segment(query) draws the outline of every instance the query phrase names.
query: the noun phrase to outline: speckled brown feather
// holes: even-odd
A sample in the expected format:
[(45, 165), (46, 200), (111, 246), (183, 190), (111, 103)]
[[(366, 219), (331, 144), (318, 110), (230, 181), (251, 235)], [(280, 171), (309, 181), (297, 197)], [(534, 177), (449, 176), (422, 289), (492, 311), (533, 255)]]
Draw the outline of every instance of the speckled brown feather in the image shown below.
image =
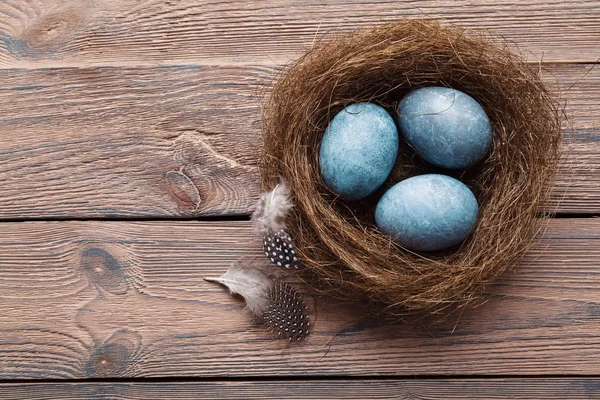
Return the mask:
[(226, 287), (231, 294), (242, 296), (246, 302), (246, 306), (254, 321), (265, 326), (270, 331), (276, 334), (280, 338), (299, 341), (306, 338), (309, 333), (310, 322), (308, 317), (306, 304), (297, 290), (289, 285), (270, 276), (264, 271), (265, 261), (254, 260), (246, 262), (238, 262), (232, 265), (229, 270), (219, 277), (207, 278), (205, 280), (218, 283)]

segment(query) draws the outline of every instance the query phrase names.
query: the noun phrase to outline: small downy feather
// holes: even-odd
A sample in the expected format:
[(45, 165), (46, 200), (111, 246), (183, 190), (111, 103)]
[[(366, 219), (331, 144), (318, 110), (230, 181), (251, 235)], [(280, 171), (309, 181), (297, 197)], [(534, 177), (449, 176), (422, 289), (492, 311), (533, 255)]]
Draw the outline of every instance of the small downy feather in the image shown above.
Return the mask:
[(252, 216), (252, 220), (253, 228), (256, 232), (264, 235), (268, 234), (272, 234), (285, 229), (285, 219), (293, 206), (291, 198), (291, 192), (287, 184), (282, 180), (272, 191), (263, 193), (259, 198), (256, 209)]
[(274, 264), (280, 267), (298, 270), (304, 267), (299, 261), (290, 236), (285, 229), (285, 220), (289, 212), (293, 206), (290, 189), (284, 181), (281, 181), (272, 191), (263, 193), (260, 197), (255, 211), (252, 216), (252, 222), (254, 231), (263, 235), (263, 250), (268, 259)]
[(228, 288), (229, 293), (242, 296), (246, 302), (247, 307), (254, 320), (281, 338), (299, 341), (306, 338), (309, 332), (310, 322), (306, 312), (306, 304), (297, 291), (288, 284), (274, 280), (261, 270), (264, 263), (251, 262), (246, 265), (239, 263), (234, 264), (229, 270), (219, 277), (204, 279), (211, 282), (216, 282)]
[(204, 279), (208, 281), (219, 283), (227, 288), (231, 294), (242, 296), (246, 302), (246, 306), (252, 315), (262, 315), (268, 306), (267, 292), (273, 285), (273, 281), (260, 268), (260, 264), (254, 262), (244, 266), (238, 263), (231, 266), (229, 270), (219, 277), (209, 277)]

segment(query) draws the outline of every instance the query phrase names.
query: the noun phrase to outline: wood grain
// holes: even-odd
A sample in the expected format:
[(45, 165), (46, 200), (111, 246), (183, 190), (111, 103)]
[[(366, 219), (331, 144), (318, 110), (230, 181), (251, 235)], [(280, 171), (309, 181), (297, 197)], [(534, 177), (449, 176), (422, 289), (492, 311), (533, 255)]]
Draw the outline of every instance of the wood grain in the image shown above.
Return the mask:
[(258, 155), (260, 123), (258, 92), (273, 73), (272, 69), (199, 66), (168, 68), (113, 68), (25, 70), (11, 71), (0, 84), (0, 108), (6, 110), (0, 118), (0, 212), (1, 218), (40, 217), (114, 217), (225, 214), (247, 214), (257, 198)]
[(304, 381), (300, 380), (271, 382), (265, 381), (229, 382), (131, 383), (114, 382), (108, 383), (94, 383), (0, 384), (0, 398), (16, 400), (23, 399), (31, 400), (52, 399), (56, 400), (77, 399), (153, 400), (172, 399), (279, 399), (370, 399), (401, 399), (406, 400), (429, 399), (439, 399), (450, 400), (454, 399), (485, 400), (505, 399), (522, 400), (586, 400), (600, 397), (600, 378), (523, 378), (521, 379), (460, 379), (378, 380)]
[(0, 224), (0, 361), (0, 379), (45, 379), (64, 378), (268, 376), (482, 375), (600, 374), (600, 270), (600, 219), (558, 219), (551, 222), (544, 238), (513, 275), (509, 274), (488, 289), (492, 297), (482, 306), (453, 314), (390, 324), (368, 317), (365, 307), (341, 304), (335, 300), (315, 297), (307, 302), (318, 312), (312, 315), (314, 329), (307, 342), (291, 345), (269, 337), (261, 328), (251, 325), (240, 300), (231, 297), (221, 287), (204, 281), (202, 277), (220, 275), (237, 257), (261, 254), (260, 246), (254, 243), (248, 222), (29, 222)]
[[(260, 99), (280, 69), (266, 66), (204, 66), (144, 68), (126, 68), (122, 67), (20, 70), (5, 71), (0, 86), (0, 149), (0, 219), (61, 218), (114, 218), (217, 215), (230, 214), (247, 215), (252, 209), (258, 194), (258, 154), (260, 147)], [(554, 196), (554, 206), (560, 202), (559, 213), (600, 213), (600, 140), (598, 136), (600, 108), (600, 69), (585, 65), (550, 65), (542, 72), (548, 85), (563, 96), (569, 118), (565, 126), (568, 145)]]
[[(259, 191), (257, 154), (260, 149), (260, 99), (283, 66), (324, 36), (399, 18), (435, 18), (477, 29), (489, 29), (515, 43), (533, 64), (543, 60), (545, 81), (568, 102), (564, 160), (552, 199), (561, 214), (598, 214), (600, 210), (600, 70), (587, 64), (600, 59), (600, 3), (594, 0), (474, 1), (259, 0), (250, 2), (179, 0), (5, 0), (0, 2), (0, 216), (0, 311), (0, 379), (60, 379), (168, 377), (281, 377), (285, 379), (252, 381), (0, 383), (0, 398), (105, 398), (130, 399), (195, 398), (463, 398), (572, 399), (600, 397), (600, 273), (600, 219), (554, 219), (543, 239), (517, 270), (489, 288), (490, 300), (476, 308), (441, 316), (387, 323), (369, 317), (367, 308), (309, 294), (315, 328), (308, 342), (292, 346), (270, 338), (263, 330), (250, 324), (241, 302), (201, 277), (221, 274), (237, 257), (260, 254), (247, 222), (117, 222), (113, 221), (9, 222), (5, 220), (145, 218), (249, 215)], [(444, 379), (387, 379), (301, 380), (318, 374), (321, 378), (434, 375)], [(511, 378), (518, 375), (557, 375), (574, 374), (589, 378)], [(505, 379), (451, 379), (477, 375), (510, 376)]]
[(525, 2), (495, 0), (483, 2), (472, 0), (376, 1), (348, 0), (214, 1), (183, 0), (171, 2), (160, 0), (25, 0), (7, 0), (0, 3), (0, 66), (7, 68), (43, 68), (63, 66), (186, 64), (205, 63), (284, 63), (297, 56), (317, 40), (328, 34), (345, 32), (360, 27), (403, 18), (433, 18), (475, 29), (488, 29), (516, 43), (532, 61), (543, 60), (553, 62), (592, 62), (600, 58), (600, 6), (596, 0), (573, 1), (567, 0), (532, 0)]

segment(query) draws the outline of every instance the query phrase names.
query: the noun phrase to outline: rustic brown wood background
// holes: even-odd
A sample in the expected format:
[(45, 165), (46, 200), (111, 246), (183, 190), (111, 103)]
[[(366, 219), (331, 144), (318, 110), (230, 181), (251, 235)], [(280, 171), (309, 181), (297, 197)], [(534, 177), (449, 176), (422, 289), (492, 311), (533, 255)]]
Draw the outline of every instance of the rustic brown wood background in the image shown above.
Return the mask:
[[(417, 1), (317, 0), (239, 1), (179, 0), (1, 0), (0, 15), (0, 398), (74, 398), (162, 399), (181, 398), (482, 398), (600, 398), (600, 219), (600, 153), (600, 2), (596, 0), (429, 0)], [(480, 307), (439, 320), (386, 324), (366, 318), (362, 309), (315, 297), (319, 312), (310, 341), (289, 347), (250, 325), (241, 304), (201, 277), (221, 273), (240, 255), (260, 251), (251, 245), (248, 218), (258, 194), (257, 152), (261, 127), (259, 101), (284, 65), (326, 35), (399, 18), (434, 18), (476, 29), (488, 29), (514, 43), (567, 106), (565, 157), (552, 199), (559, 212), (540, 242), (514, 273), (504, 277), (489, 289), (489, 300)]]

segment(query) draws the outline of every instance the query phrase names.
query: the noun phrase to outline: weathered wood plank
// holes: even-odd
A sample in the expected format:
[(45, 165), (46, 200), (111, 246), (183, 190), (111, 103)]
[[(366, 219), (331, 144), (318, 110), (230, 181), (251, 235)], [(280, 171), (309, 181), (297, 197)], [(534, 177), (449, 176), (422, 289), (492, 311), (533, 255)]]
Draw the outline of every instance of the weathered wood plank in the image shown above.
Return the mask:
[(230, 262), (245, 254), (259, 254), (247, 222), (29, 222), (0, 224), (0, 374), (2, 379), (111, 377), (349, 375), (480, 375), (600, 374), (600, 269), (600, 219), (553, 219), (543, 239), (514, 273), (507, 275), (489, 289), (492, 298), (480, 307), (451, 315), (391, 324), (366, 317), (367, 309), (317, 297), (313, 331), (307, 342), (288, 346), (286, 342), (270, 338), (262, 329), (251, 325), (241, 302), (230, 297), (223, 289), (201, 279), (223, 273)]
[(600, 6), (596, 0), (534, 0), (523, 2), (495, 0), (486, 2), (467, 0), (382, 1), (346, 0), (282, 0), (277, 2), (265, 0), (247, 2), (182, 0), (173, 2), (158, 0), (74, 0), (70, 1), (40, 0), (17, 1), (7, 0), (0, 3), (0, 65), (6, 68), (19, 68), (98, 65), (131, 65), (182, 64), (203, 62), (264, 63), (274, 61), (284, 63), (302, 52), (321, 36), (334, 32), (346, 32), (355, 28), (403, 18), (433, 18), (475, 29), (488, 29), (516, 43), (531, 59), (558, 62), (594, 62), (600, 55)]
[(450, 400), (454, 399), (487, 400), (503, 399), (524, 400), (586, 400), (600, 397), (600, 378), (524, 378), (517, 379), (438, 379), (310, 381), (205, 382), (151, 383), (124, 383), (120, 382), (92, 383), (0, 384), (0, 398), (36, 400), (41, 399), (109, 399), (130, 400), (193, 399), (302, 399), (370, 399), (439, 399)]
[[(260, 145), (260, 97), (280, 69), (273, 67), (229, 66), (185, 66), (152, 68), (89, 68), (22, 70), (3, 70), (0, 82), (0, 199), (0, 219), (29, 218), (92, 218), (249, 214), (258, 194), (258, 153)], [(563, 91), (569, 106), (570, 125), (566, 132), (570, 146), (566, 163), (558, 179), (555, 201), (561, 200), (559, 212), (596, 213), (600, 212), (600, 140), (597, 116), (600, 112), (600, 69), (584, 65), (551, 65), (543, 75), (554, 91)]]
[(187, 67), (145, 69), (100, 68), (3, 71), (0, 93), (0, 107), (5, 111), (0, 118), (0, 218), (53, 216), (64, 217), (161, 216), (170, 215), (247, 214), (257, 195), (257, 153), (259, 145), (260, 118), (258, 94), (273, 72), (271, 68)]

